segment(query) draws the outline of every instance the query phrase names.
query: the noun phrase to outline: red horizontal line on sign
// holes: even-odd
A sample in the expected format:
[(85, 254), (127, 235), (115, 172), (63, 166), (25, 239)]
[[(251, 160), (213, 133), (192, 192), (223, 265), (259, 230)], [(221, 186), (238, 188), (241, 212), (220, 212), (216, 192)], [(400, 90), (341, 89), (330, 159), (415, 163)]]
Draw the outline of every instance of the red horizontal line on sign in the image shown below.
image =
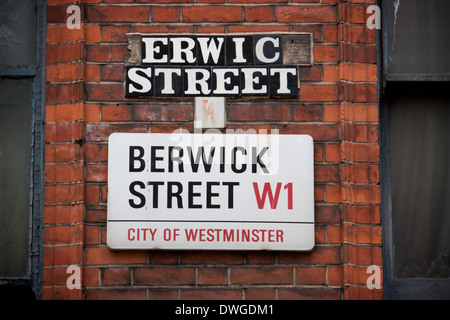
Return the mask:
[(306, 224), (314, 224), (314, 222), (307, 222), (285, 221), (232, 221), (224, 220), (226, 221), (220, 220), (130, 220), (127, 219), (123, 220), (109, 220), (106, 222), (199, 222), (208, 223), (212, 222), (223, 223), (275, 223)]

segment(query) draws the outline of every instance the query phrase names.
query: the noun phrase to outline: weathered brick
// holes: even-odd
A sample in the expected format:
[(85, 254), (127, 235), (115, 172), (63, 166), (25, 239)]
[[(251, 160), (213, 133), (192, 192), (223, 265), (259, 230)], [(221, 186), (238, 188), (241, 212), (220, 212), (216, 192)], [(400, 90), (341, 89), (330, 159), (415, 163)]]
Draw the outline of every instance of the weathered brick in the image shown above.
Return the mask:
[(305, 6), (278, 6), (275, 8), (276, 20), (278, 22), (296, 22), (325, 23), (329, 23), (336, 22), (337, 18), (336, 7), (332, 6)]
[(185, 22), (228, 22), (226, 23), (235, 22), (240, 22), (242, 19), (242, 8), (235, 6), (190, 6), (182, 8), (182, 20)]
[(87, 6), (86, 17), (87, 21), (91, 23), (98, 22), (96, 23), (105, 22), (128, 22), (132, 23), (145, 22), (149, 22), (150, 8), (146, 6), (117, 6), (112, 5), (108, 6)]

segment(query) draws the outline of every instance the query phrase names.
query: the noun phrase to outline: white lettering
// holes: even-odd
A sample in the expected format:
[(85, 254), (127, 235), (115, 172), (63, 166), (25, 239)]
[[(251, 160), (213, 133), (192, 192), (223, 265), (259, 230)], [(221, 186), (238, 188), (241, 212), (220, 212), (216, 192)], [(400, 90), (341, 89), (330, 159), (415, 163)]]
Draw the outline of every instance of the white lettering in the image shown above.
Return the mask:
[[(147, 67), (149, 68), (130, 68), (127, 73), (129, 79), (140, 86), (141, 86), (141, 90), (132, 84), (129, 84), (129, 93), (135, 93), (133, 92), (142, 93), (147, 93), (151, 90), (152, 86), (150, 81), (149, 78), (151, 77), (151, 73), (152, 73), (151, 67)], [(144, 73), (148, 78), (145, 77), (138, 73)]]
[(179, 76), (181, 76), (181, 69), (169, 68), (155, 68), (155, 76), (156, 76), (162, 73), (164, 76), (164, 87), (161, 92), (163, 94), (174, 94), (175, 92), (173, 88), (172, 79), (172, 75), (175, 74)]
[[(203, 59), (205, 63), (208, 61), (210, 54), (215, 64), (217, 64), (220, 56), (224, 39), (222, 36), (221, 38), (217, 38), (218, 44), (217, 46), (213, 38), (198, 38), (197, 40), (199, 43)], [(209, 45), (208, 43), (209, 40)]]
[[(176, 37), (174, 38), (170, 38), (172, 45), (173, 51), (173, 55), (170, 61), (172, 63), (193, 63), (196, 61), (196, 57), (193, 52), (195, 47), (195, 40), (191, 38), (187, 37)], [(183, 59), (182, 54), (183, 52), (186, 58), (187, 59)], [(187, 46), (183, 48), (183, 43), (187, 44)]]
[(254, 74), (259, 73), (263, 76), (267, 75), (267, 69), (265, 68), (242, 68), (241, 71), (244, 75), (244, 88), (242, 89), (242, 93), (245, 94), (266, 94), (267, 92), (267, 85), (261, 85), (260, 89), (255, 88), (254, 84), (260, 84), (261, 77)]
[(275, 52), (274, 56), (271, 58), (266, 57), (264, 53), (264, 46), (266, 42), (271, 42), (275, 47), (279, 47), (279, 38), (264, 37), (260, 39), (259, 39), (255, 47), (255, 54), (258, 60), (259, 59), (261, 62), (266, 63), (272, 63), (278, 60), (280, 56), (280, 52)]
[[(187, 76), (188, 84), (187, 91), (186, 89), (185, 94), (193, 95), (198, 94), (208, 95), (211, 91), (207, 82), (210, 78), (210, 73), (207, 69), (195, 68), (190, 69), (186, 69), (185, 72)], [(197, 90), (197, 85), (200, 85), (201, 91)], [(200, 78), (197, 78), (197, 74), (201, 76)]]
[(155, 45), (159, 42), (163, 45), (167, 46), (168, 42), (168, 38), (157, 38), (143, 37), (142, 40), (145, 50), (145, 57), (143, 57), (142, 62), (145, 63), (167, 63), (168, 59), (167, 54), (163, 54), (159, 59), (155, 58), (155, 53), (161, 53), (161, 49), (162, 49), (161, 45)]

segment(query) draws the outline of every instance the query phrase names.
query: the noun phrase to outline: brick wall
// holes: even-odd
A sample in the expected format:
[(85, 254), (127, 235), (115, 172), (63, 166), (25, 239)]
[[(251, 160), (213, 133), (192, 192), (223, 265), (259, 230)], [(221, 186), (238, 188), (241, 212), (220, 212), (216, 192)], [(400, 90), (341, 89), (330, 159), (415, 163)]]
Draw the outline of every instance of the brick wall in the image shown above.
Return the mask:
[[(377, 88), (376, 31), (366, 28), (366, 8), (376, 0), (99, 0), (47, 0), (47, 55), (46, 160), (44, 268), (43, 299), (361, 299), (382, 299), (382, 290), (371, 290), (366, 287), (367, 267), (371, 265), (381, 266), (381, 240)], [(123, 89), (124, 67), (128, 54), (126, 33), (211, 33), (272, 32), (311, 32), (314, 40), (314, 66), (300, 68), (301, 89), (299, 97), (294, 99), (227, 99), (228, 129), (278, 129), (281, 134), (310, 134), (314, 140), (316, 245), (312, 252), (222, 251), (215, 252), (189, 251), (110, 251), (106, 245), (107, 176), (107, 137), (114, 132), (171, 132), (179, 127), (193, 132), (193, 99), (125, 99)], [(67, 268), (70, 264), (79, 266), (82, 272), (82, 289), (67, 289)], [(81, 29), (68, 29), (66, 8), (74, 3), (81, 8)]]

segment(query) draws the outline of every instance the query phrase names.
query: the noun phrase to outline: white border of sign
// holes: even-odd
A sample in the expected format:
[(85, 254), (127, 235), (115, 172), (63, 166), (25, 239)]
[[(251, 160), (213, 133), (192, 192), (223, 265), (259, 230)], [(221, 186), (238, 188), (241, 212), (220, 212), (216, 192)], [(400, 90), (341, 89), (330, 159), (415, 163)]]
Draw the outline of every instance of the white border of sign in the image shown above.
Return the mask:
[(177, 134), (114, 133), (109, 137), (108, 156), (108, 190), (107, 245), (112, 249), (234, 250), (275, 250), (310, 251), (314, 246), (314, 182), (313, 139), (308, 135), (212, 134)]

